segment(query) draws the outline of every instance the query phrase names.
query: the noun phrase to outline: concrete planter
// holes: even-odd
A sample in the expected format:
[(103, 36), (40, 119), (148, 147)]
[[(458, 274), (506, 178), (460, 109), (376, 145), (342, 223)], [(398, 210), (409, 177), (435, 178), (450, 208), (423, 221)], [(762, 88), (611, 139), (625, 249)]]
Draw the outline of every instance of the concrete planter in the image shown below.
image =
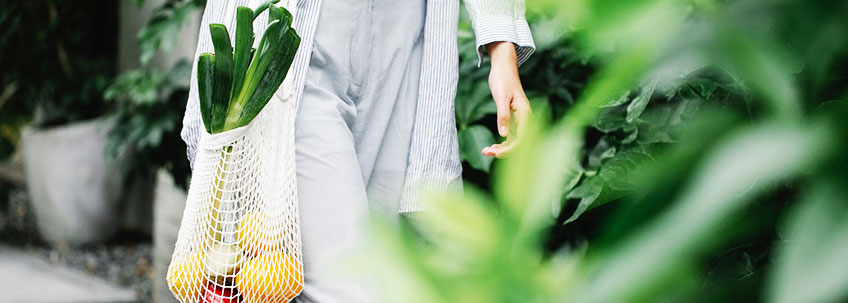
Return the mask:
[(89, 121), (42, 129), (29, 128), (23, 129), (22, 138), (27, 185), (38, 225), (38, 229), (44, 240), (53, 245), (65, 244), (75, 246), (99, 242), (112, 237), (120, 226), (120, 196), (123, 184), (119, 164), (106, 159), (104, 150), (108, 132), (111, 128), (112, 122), (107, 119), (97, 119)]

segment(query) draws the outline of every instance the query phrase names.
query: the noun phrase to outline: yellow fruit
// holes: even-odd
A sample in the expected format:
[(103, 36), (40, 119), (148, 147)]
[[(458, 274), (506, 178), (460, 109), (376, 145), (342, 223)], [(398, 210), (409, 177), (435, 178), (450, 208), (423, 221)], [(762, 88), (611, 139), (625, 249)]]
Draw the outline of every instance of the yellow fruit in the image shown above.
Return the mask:
[(167, 281), (170, 289), (178, 298), (181, 302), (195, 302), (199, 301), (203, 290), (205, 289), (206, 277), (204, 274), (202, 253), (192, 253), (181, 257), (171, 263), (168, 268)]
[(284, 233), (282, 226), (278, 224), (272, 224), (272, 220), (263, 212), (251, 212), (243, 217), (238, 226), (237, 234), (239, 245), (248, 256), (256, 256), (263, 253), (279, 251), (284, 243), (283, 237)]
[(235, 284), (244, 299), (243, 303), (280, 302), (289, 302), (302, 291), (303, 283), (302, 267), (295, 258), (283, 252), (272, 252), (263, 254), (246, 262), (235, 278)]

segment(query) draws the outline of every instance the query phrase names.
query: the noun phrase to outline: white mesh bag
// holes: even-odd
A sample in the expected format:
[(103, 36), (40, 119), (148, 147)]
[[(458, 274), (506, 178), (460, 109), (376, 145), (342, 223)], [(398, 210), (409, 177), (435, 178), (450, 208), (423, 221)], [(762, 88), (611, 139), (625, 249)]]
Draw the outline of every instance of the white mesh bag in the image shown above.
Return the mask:
[(209, 302), (256, 303), (289, 302), (301, 292), (304, 283), (295, 166), (294, 137), (295, 105), (290, 77), (288, 77), (255, 119), (248, 125), (217, 134), (210, 134), (204, 131), (199, 141), (189, 193), (172, 259), (167, 274), (167, 284), (177, 299), (185, 303)]

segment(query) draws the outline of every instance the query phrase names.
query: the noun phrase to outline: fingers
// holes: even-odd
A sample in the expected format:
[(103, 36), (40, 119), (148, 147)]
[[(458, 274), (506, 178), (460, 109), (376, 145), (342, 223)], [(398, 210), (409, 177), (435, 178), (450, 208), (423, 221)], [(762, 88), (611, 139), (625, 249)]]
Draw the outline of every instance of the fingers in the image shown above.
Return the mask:
[(509, 134), (509, 130), (511, 111), (511, 96), (509, 97), (496, 98), (495, 100), (497, 111), (497, 128), (498, 132), (501, 137), (505, 137)]
[(520, 143), (520, 139), (517, 139), (509, 141), (503, 143), (495, 144), (484, 148), (480, 153), (485, 156), (489, 156), (499, 158), (503, 158), (509, 155)]
[[(507, 140), (502, 143), (490, 145), (481, 150), (482, 155), (500, 158), (504, 158), (519, 145), (519, 140), (526, 129), (532, 115), (532, 111), (526, 98), (523, 94), (512, 96), (509, 103), (506, 104), (507, 110), (502, 110), (502, 102), (496, 102), (498, 109), (498, 131), (501, 136), (507, 137)], [(510, 122), (514, 128), (510, 133)]]
[(526, 97), (522, 93), (522, 95), (514, 97), (511, 107), (513, 111), (514, 120), (514, 124), (516, 128), (515, 132), (516, 136), (520, 137), (525, 131), (530, 120), (532, 115), (532, 111), (528, 101)]

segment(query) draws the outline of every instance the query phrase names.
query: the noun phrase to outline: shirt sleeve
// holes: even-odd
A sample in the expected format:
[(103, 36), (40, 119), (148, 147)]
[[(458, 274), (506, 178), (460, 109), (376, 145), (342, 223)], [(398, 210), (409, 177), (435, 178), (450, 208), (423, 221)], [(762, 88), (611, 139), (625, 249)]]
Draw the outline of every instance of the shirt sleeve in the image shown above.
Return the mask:
[[(225, 24), (231, 35), (235, 35), (235, 13), (238, 6), (256, 7), (265, 0), (216, 0), (208, 1), (204, 11), (199, 32), (197, 48), (192, 59), (193, 63), (190, 82), (190, 87), (185, 114), (183, 120), (183, 127), (181, 131), (181, 136), (187, 147), (187, 156), (193, 170), (195, 156), (201, 135), (205, 130), (201, 117), (199, 106), (199, 99), (197, 81), (197, 59), (202, 52), (214, 52), (214, 48), (209, 31), (209, 23), (216, 23)], [(254, 24), (254, 30), (261, 32), (266, 27), (267, 13), (263, 13)]]
[(472, 19), (472, 26), (475, 32), (477, 53), (478, 53), (478, 67), (481, 63), (486, 44), (498, 41), (512, 42), (515, 46), (519, 65), (526, 61), (535, 50), (535, 46), (530, 29), (525, 17), (525, 9), (524, 0), (465, 0), (466, 7)]

